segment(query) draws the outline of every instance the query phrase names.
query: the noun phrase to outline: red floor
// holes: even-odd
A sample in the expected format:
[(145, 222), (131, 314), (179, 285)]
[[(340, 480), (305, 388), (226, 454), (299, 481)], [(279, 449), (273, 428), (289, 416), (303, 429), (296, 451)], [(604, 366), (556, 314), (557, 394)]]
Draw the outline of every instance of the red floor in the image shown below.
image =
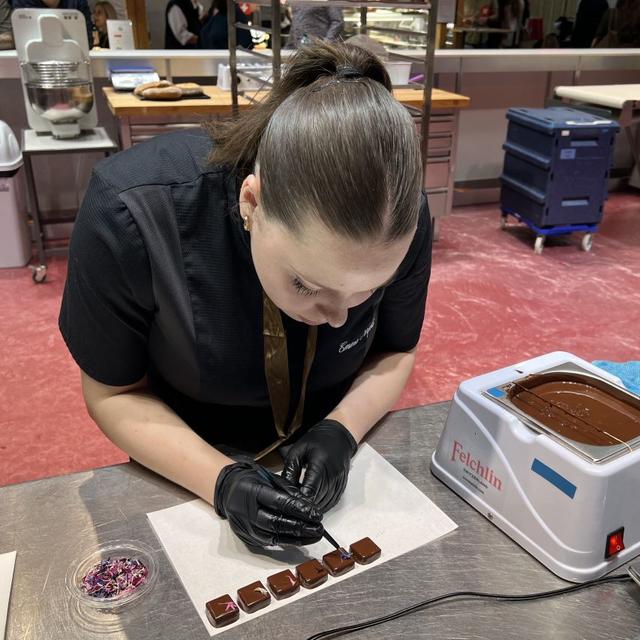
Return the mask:
[[(428, 313), (419, 350), (418, 364), (398, 406), (407, 407), (449, 399), (460, 380), (552, 350), (567, 350), (587, 359), (640, 360), (640, 195), (615, 193), (608, 202), (605, 219), (590, 254), (578, 251), (579, 237), (549, 242), (541, 257), (533, 254), (531, 233), (523, 229), (504, 232), (498, 229), (498, 211), (495, 206), (461, 209), (442, 222), (441, 240), (435, 245)], [(0, 485), (77, 471), (127, 460), (125, 455), (103, 437), (85, 412), (80, 392), (78, 372), (57, 330), (57, 316), (67, 262), (59, 259), (52, 261), (46, 284), (35, 286), (27, 269), (0, 270), (0, 284), (2, 349), (0, 353)]]

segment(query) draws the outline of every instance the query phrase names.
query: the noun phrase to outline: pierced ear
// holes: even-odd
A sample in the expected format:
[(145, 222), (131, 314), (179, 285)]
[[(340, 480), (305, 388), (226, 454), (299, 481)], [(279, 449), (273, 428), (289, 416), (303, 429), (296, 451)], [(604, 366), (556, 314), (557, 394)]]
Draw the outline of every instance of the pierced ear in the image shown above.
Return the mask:
[(248, 188), (247, 193), (247, 199), (252, 208), (256, 209), (257, 205), (257, 200), (254, 193), (250, 190)]
[(252, 174), (245, 178), (241, 187), (240, 200), (241, 204), (246, 203), (253, 211), (258, 205), (260, 190), (260, 183), (259, 179), (256, 175)]

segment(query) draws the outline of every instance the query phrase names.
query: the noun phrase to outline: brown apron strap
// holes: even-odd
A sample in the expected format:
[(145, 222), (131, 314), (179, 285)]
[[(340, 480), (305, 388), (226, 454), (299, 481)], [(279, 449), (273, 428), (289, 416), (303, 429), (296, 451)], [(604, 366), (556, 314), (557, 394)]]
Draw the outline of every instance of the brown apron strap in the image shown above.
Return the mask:
[(280, 311), (267, 296), (263, 293), (263, 319), (264, 359), (265, 373), (275, 426), (279, 438), (286, 438), (285, 426), (289, 410), (290, 396), (290, 386), (287, 341)]
[(278, 440), (257, 454), (254, 459), (258, 460), (266, 455), (282, 444), (285, 440), (301, 426), (303, 415), (308, 377), (315, 357), (317, 342), (317, 326), (309, 327), (305, 352), (303, 368), (303, 375), (299, 402), (294, 416), (288, 430), (286, 425), (290, 404), (290, 378), (289, 373), (287, 340), (280, 310), (276, 306), (267, 296), (263, 293), (263, 325), (265, 374)]
[(290, 425), (288, 431), (288, 436), (292, 435), (302, 424), (304, 409), (306, 394), (306, 390), (309, 374), (315, 357), (317, 342), (317, 326), (309, 326), (304, 359), (302, 385), (301, 384), (300, 398), (296, 412)]

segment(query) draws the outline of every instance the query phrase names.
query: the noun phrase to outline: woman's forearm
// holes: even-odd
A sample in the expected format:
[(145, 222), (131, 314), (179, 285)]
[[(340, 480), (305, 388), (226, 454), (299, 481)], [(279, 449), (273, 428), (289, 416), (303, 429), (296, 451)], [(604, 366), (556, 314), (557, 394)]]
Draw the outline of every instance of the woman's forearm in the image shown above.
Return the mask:
[(91, 416), (108, 438), (139, 463), (185, 488), (212, 504), (215, 484), (220, 470), (233, 461), (206, 443), (164, 403), (146, 390), (144, 381), (129, 387), (111, 387), (98, 382), (82, 373), (82, 386), (86, 404)]
[(372, 357), (365, 365), (344, 398), (332, 412), (327, 417), (338, 421), (348, 428), (358, 443), (375, 423), (380, 420), (394, 405), (398, 399), (412, 371), (415, 361), (415, 350), (410, 352), (378, 354)]

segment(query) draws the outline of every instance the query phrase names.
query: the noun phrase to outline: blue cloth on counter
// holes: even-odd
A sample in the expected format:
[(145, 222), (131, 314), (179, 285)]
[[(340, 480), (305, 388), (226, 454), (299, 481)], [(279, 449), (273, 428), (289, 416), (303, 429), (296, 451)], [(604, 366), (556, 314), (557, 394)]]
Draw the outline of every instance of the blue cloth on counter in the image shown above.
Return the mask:
[(616, 362), (610, 361), (596, 360), (592, 364), (620, 378), (625, 387), (635, 394), (640, 394), (640, 361)]

